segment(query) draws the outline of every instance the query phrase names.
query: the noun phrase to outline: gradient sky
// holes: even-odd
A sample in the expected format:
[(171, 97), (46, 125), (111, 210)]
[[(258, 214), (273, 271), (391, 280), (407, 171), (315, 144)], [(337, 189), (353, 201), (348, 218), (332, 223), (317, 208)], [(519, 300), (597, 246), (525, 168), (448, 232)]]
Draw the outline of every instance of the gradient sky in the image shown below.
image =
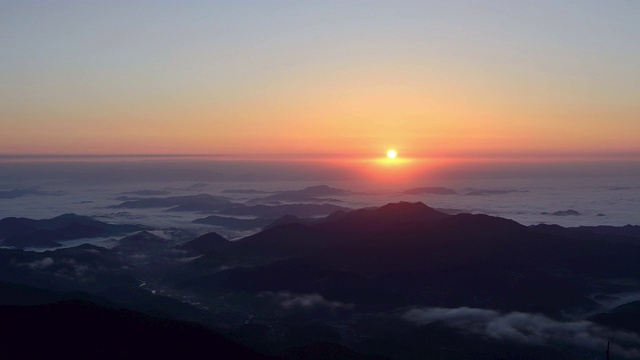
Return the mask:
[(193, 154), (378, 156), (394, 146), (403, 157), (547, 157), (562, 156), (619, 158), (640, 156), (640, 1), (542, 1), (255, 1), (0, 1), (0, 154)]

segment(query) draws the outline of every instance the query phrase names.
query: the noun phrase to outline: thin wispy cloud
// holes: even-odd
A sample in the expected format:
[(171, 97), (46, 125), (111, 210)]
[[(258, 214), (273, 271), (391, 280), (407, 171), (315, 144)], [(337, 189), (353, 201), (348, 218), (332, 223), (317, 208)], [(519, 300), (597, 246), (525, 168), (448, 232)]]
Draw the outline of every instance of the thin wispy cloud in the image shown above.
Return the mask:
[(325, 299), (322, 295), (314, 293), (315, 294), (296, 294), (289, 292), (263, 292), (258, 296), (270, 298), (281, 306), (286, 309), (291, 309), (300, 308), (304, 309), (325, 308), (333, 310), (346, 309), (351, 309), (355, 305), (336, 301), (332, 301)]
[(518, 312), (509, 312), (505, 313), (494, 310), (467, 307), (453, 308), (415, 308), (407, 311), (401, 316), (407, 321), (421, 325), (437, 323), (465, 332), (486, 336), (495, 339), (533, 345), (543, 345), (555, 343), (562, 343), (597, 351), (605, 349), (609, 340), (612, 342), (612, 351), (627, 358), (636, 358), (640, 356), (640, 335), (633, 333), (611, 330), (586, 320), (565, 322), (549, 318), (543, 315)]

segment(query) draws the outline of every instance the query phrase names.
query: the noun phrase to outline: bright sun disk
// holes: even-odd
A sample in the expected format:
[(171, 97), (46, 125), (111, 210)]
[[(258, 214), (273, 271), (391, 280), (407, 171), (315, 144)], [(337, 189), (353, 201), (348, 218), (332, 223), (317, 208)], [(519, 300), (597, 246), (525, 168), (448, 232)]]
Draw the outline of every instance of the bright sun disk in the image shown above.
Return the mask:
[(397, 152), (393, 149), (389, 149), (387, 152), (387, 156), (389, 159), (393, 159), (397, 157)]

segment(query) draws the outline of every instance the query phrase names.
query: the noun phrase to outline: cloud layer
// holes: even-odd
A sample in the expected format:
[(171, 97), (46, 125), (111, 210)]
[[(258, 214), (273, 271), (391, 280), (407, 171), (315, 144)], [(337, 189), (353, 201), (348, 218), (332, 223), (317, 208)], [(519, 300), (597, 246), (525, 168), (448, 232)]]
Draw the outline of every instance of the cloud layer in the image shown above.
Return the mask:
[(288, 292), (264, 292), (259, 295), (262, 296), (271, 298), (281, 306), (286, 309), (301, 308), (305, 309), (326, 308), (333, 310), (344, 309), (349, 309), (353, 307), (353, 304), (348, 304), (336, 301), (329, 301), (319, 294), (296, 294)]
[(640, 358), (640, 338), (637, 334), (611, 330), (585, 320), (564, 322), (552, 319), (542, 315), (517, 312), (504, 313), (493, 310), (464, 307), (460, 308), (416, 308), (403, 313), (403, 319), (417, 324), (424, 325), (437, 322), (450, 327), (500, 340), (536, 345), (555, 343), (568, 344), (596, 351), (603, 351), (607, 345), (607, 341), (611, 340), (613, 353), (629, 358)]

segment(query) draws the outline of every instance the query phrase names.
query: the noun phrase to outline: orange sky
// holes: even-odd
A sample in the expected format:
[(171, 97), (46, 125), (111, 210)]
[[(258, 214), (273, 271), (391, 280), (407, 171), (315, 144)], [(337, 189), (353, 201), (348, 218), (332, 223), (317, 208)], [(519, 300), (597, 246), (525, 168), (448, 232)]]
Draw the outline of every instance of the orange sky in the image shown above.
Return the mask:
[(640, 70), (640, 51), (627, 35), (639, 33), (640, 5), (632, 2), (602, 3), (585, 1), (567, 11), (567, 5), (535, 2), (479, 4), (462, 2), (394, 5), (377, 1), (364, 8), (360, 2), (330, 2), (312, 5), (293, 2), (278, 5), (208, 4), (186, 2), (179, 10), (168, 4), (64, 4), (55, 7), (45, 4), (2, 4), (0, 10), (6, 17), (0, 24), (0, 45), (8, 57), (0, 72), (0, 154), (227, 154), (251, 156), (274, 155), (298, 156), (327, 155), (339, 158), (375, 158), (392, 146), (404, 158), (625, 157), (640, 155)]

